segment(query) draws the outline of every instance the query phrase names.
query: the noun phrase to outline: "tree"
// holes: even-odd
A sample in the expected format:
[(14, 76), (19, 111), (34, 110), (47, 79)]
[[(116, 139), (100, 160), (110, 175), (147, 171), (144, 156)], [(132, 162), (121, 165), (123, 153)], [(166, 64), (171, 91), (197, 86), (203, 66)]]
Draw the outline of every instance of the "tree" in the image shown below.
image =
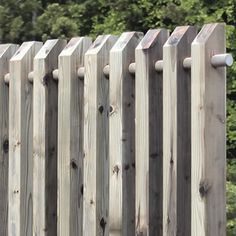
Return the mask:
[(34, 27), (37, 16), (40, 11), (40, 2), (37, 0), (28, 0), (20, 1), (22, 0), (15, 1), (11, 0), (5, 1), (0, 0), (0, 40), (2, 42), (10, 42), (17, 43), (31, 39), (35, 39)]

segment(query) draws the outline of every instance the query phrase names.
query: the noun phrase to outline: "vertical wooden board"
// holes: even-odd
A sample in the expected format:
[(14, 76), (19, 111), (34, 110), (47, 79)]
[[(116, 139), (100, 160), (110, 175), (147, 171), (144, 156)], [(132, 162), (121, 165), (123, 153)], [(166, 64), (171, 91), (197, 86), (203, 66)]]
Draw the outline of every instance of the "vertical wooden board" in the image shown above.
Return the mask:
[(163, 110), (163, 235), (184, 235), (189, 236), (191, 233), (191, 149), (191, 76), (190, 70), (185, 70), (183, 67), (183, 59), (190, 56), (191, 50), (191, 44), (197, 32), (195, 27), (184, 26), (176, 28), (164, 46), (163, 51)]
[(226, 120), (226, 72), (225, 68), (214, 68), (211, 64), (211, 57), (216, 54), (225, 53), (225, 28), (224, 24), (207, 24), (202, 28), (192, 45), (192, 137), (192, 236), (221, 236), (226, 235), (226, 196), (225, 198), (226, 184), (226, 138), (225, 134), (226, 130), (225, 124)]
[(162, 86), (163, 81), (162, 74), (155, 71), (155, 62), (158, 60), (162, 60), (163, 52), (163, 46), (167, 39), (168, 35), (168, 31), (164, 29), (154, 29), (148, 31), (137, 47), (135, 53), (136, 68), (135, 79), (136, 98), (135, 115), (136, 127), (135, 125), (136, 160), (135, 164), (136, 172), (136, 235), (144, 236), (149, 235), (162, 235), (162, 162)]
[(63, 236), (65, 235), (72, 236), (82, 235), (83, 203), (83, 123), (83, 107), (84, 84), (83, 80), (79, 79), (76, 70), (84, 64), (84, 54), (88, 49), (92, 42), (90, 38), (86, 37), (77, 37), (71, 39), (59, 56), (59, 85), (58, 89), (59, 94), (58, 99), (58, 235)]
[(9, 95), (9, 90), (8, 85), (4, 82), (4, 77), (9, 71), (9, 61), (19, 46), (12, 44), (2, 44), (0, 47), (0, 92), (0, 137), (1, 150), (0, 157), (0, 215), (0, 235), (7, 236), (8, 234), (7, 229), (8, 207), (8, 161), (9, 139), (8, 135), (9, 111), (8, 103)]
[(66, 40), (60, 40), (56, 39), (54, 40), (47, 40), (46, 42), (34, 58), (33, 79), (33, 235), (56, 235), (57, 229), (57, 101), (58, 103), (57, 81), (53, 80), (52, 75), (52, 71), (58, 67), (58, 56), (59, 54), (66, 44)]
[(109, 195), (108, 180), (109, 173), (108, 158), (108, 118), (109, 114), (108, 89), (109, 84), (107, 78), (105, 78), (103, 71), (104, 66), (109, 63), (109, 51), (115, 42), (117, 38), (116, 36), (107, 35), (103, 36), (98, 36), (98, 37), (85, 55), (85, 70), (84, 111), (84, 203), (83, 236), (91, 236), (108, 235), (107, 223), (108, 217), (108, 199)]
[(135, 48), (139, 42), (143, 34), (136, 32), (127, 32), (122, 34), (110, 51), (110, 65), (109, 88), (110, 107), (109, 126), (109, 235), (114, 236), (122, 235), (125, 236), (134, 235), (135, 230), (134, 226), (135, 212), (135, 173), (134, 169), (135, 157), (135, 148), (134, 137), (135, 133), (134, 120), (134, 109), (135, 105), (134, 94), (135, 94), (134, 87), (135, 82), (133, 77), (129, 72), (129, 65), (135, 60)]
[(33, 206), (32, 204), (33, 173), (32, 171), (33, 165), (33, 157), (32, 142), (33, 138), (32, 121), (32, 85), (28, 79), (28, 74), (33, 68), (33, 58), (42, 45), (42, 42), (25, 42), (20, 47), (10, 61), (10, 71), (9, 94), (9, 169), (8, 182), (9, 186), (8, 195), (8, 207), (9, 211), (8, 218), (8, 235), (32, 236), (32, 230)]

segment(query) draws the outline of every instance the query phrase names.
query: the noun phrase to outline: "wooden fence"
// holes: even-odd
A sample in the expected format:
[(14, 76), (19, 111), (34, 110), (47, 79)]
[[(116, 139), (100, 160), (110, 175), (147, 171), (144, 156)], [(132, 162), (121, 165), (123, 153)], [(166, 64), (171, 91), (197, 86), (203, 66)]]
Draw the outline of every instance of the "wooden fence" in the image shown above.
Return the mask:
[(225, 53), (225, 24), (206, 24), (197, 34), (197, 28), (190, 26), (177, 27), (169, 37), (169, 30), (161, 29), (150, 30), (144, 35), (139, 32), (126, 32), (119, 37), (110, 35), (100, 36), (93, 42), (89, 37), (73, 37), (67, 44), (64, 39), (48, 40), (44, 43), (38, 42), (26, 42), (19, 46), (12, 44), (0, 44), (0, 138), (1, 145), (0, 168), (0, 236), (80, 236), (98, 236), (103, 235), (118, 236), (176, 236), (224, 236), (226, 223), (225, 186), (226, 141), (225, 137), (226, 101), (226, 67), (232, 64), (232, 56)]

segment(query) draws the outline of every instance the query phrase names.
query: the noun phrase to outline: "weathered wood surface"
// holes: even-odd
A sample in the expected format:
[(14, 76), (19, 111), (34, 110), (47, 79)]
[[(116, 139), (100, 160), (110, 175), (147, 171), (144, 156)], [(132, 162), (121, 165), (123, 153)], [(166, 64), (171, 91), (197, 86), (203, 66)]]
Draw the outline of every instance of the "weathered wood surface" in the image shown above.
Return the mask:
[(0, 235), (4, 236), (8, 235), (7, 229), (8, 207), (8, 162), (9, 154), (8, 156), (9, 146), (8, 128), (9, 120), (9, 92), (8, 85), (4, 82), (4, 77), (9, 71), (9, 60), (17, 50), (18, 46), (13, 44), (2, 44), (0, 47), (0, 92), (0, 137), (1, 150), (0, 155)]
[(135, 85), (135, 81), (133, 76), (129, 72), (129, 66), (135, 59), (135, 48), (139, 42), (143, 34), (136, 32), (127, 32), (122, 34), (110, 51), (110, 64), (109, 89), (110, 105), (109, 128), (109, 236), (127, 236), (134, 235), (135, 229), (135, 175), (135, 126), (134, 122), (135, 114)]
[(116, 36), (107, 35), (103, 36), (99, 36), (92, 45), (85, 55), (85, 75), (84, 82), (85, 86), (84, 95), (84, 199), (83, 203), (84, 208), (83, 231), (84, 236), (91, 236), (108, 235), (108, 231), (107, 227), (108, 223), (108, 201), (109, 193), (108, 178), (109, 174), (108, 157), (108, 125), (109, 107), (108, 90), (109, 82), (103, 72), (104, 66), (109, 63), (109, 51), (115, 42), (117, 38)]
[(59, 85), (58, 91), (59, 95), (58, 108), (58, 235), (63, 236), (65, 235), (72, 236), (82, 235), (83, 203), (83, 151), (83, 126), (84, 84), (83, 80), (78, 78), (77, 71), (78, 68), (84, 65), (84, 54), (88, 49), (92, 42), (90, 38), (86, 37), (77, 37), (71, 39), (59, 56), (59, 64), (58, 68), (59, 72)]
[(176, 235), (187, 236), (191, 235), (191, 71), (183, 69), (183, 59), (191, 56), (191, 44), (197, 33), (196, 27), (184, 26), (182, 27), (177, 27), (166, 42), (163, 49), (163, 61), (164, 65), (163, 70), (163, 152), (163, 235), (170, 236)]
[(33, 139), (32, 112), (32, 85), (28, 79), (28, 74), (33, 68), (33, 58), (43, 44), (40, 42), (25, 42), (20, 47), (10, 61), (10, 71), (9, 94), (9, 170), (8, 181), (9, 185), (8, 198), (9, 201), (8, 206), (9, 210), (8, 219), (8, 234), (14, 236), (32, 236), (33, 210), (32, 200), (33, 182), (33, 156), (32, 143)]
[(226, 174), (226, 138), (225, 134), (226, 130), (226, 71), (224, 67), (218, 68), (211, 67), (211, 57), (216, 54), (225, 53), (226, 42), (225, 37), (225, 29), (224, 24), (209, 24), (204, 26), (192, 44), (192, 136), (192, 232), (191, 236), (222, 236), (226, 235), (225, 229), (226, 225), (226, 198), (225, 194)]
[(0, 235), (7, 236), (57, 235), (62, 236), (116, 236), (120, 235), (155, 236), (225, 236), (226, 220), (226, 152), (225, 124), (226, 120), (226, 81), (225, 60), (232, 65), (232, 58), (225, 54), (225, 24), (209, 24), (204, 26), (196, 38), (196, 27), (185, 26), (176, 28), (168, 40), (168, 30), (151, 30), (142, 38), (141, 33), (133, 32), (123, 33), (116, 44), (117, 37), (109, 35), (98, 37), (93, 44), (88, 37), (75, 37), (66, 45), (65, 40), (48, 40), (41, 50), (42, 42), (26, 42), (18, 49), (16, 45), (0, 45), (0, 142), (2, 143), (0, 161)]
[(56, 235), (57, 231), (57, 112), (58, 102), (57, 81), (53, 80), (52, 75), (52, 71), (58, 67), (58, 55), (64, 47), (67, 41), (55, 39), (56, 40), (47, 40), (46, 42), (36, 55), (34, 59), (33, 78), (33, 235), (37, 236), (44, 235)]
[(162, 157), (162, 131), (163, 123), (162, 114), (163, 78), (162, 73), (157, 73), (155, 70), (155, 62), (158, 60), (162, 60), (163, 54), (163, 46), (167, 39), (168, 35), (168, 31), (163, 29), (164, 30), (149, 30), (137, 47), (135, 52), (136, 70), (135, 76), (136, 94), (136, 105), (135, 109), (136, 125), (135, 138), (136, 136), (136, 163), (135, 161), (136, 174), (136, 235), (145, 236), (149, 235), (154, 236), (162, 235)]

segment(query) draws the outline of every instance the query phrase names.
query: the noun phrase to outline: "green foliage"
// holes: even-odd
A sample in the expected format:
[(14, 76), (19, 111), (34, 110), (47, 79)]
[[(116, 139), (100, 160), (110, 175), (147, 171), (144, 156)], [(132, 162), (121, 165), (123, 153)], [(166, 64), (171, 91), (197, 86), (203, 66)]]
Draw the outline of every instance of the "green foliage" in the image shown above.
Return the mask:
[(228, 113), (227, 120), (227, 142), (228, 158), (235, 158), (236, 142), (236, 105), (236, 101), (234, 100), (228, 99), (227, 106), (228, 104), (227, 109)]
[(95, 16), (94, 18), (94, 22), (92, 32), (92, 34), (94, 37), (99, 34), (110, 34), (112, 31), (112, 34), (117, 34), (117, 35), (126, 30), (125, 19), (125, 18), (124, 14), (120, 13), (116, 12), (118, 11), (111, 10), (106, 18), (102, 19), (105, 20), (101, 23), (99, 23), (99, 16)]
[(60, 6), (60, 5), (56, 3), (48, 6), (44, 13), (40, 16), (38, 18), (36, 24), (36, 30), (38, 39), (41, 35), (43, 41), (47, 40), (49, 38), (68, 38), (77, 35), (78, 29), (78, 27), (75, 21), (74, 21), (68, 17), (69, 13), (68, 8), (67, 6)]
[[(226, 22), (227, 50), (236, 58), (236, 0), (220, 0), (216, 1), (212, 0), (118, 0), (114, 1), (110, 0), (62, 0), (58, 1), (54, 0), (0, 0), (0, 42), (12, 42), (19, 43), (29, 40), (40, 40), (44, 41), (50, 38), (70, 38), (76, 35), (89, 35), (94, 38), (99, 34), (119, 34), (125, 31), (141, 31), (145, 33), (149, 28), (165, 27), (172, 30), (178, 25), (197, 25), (199, 30), (203, 24), (211, 22)], [(227, 168), (227, 214), (228, 218), (227, 229), (228, 236), (236, 235), (236, 129), (236, 61), (232, 67), (227, 70), (227, 157), (228, 161)]]
[(35, 21), (37, 15), (40, 10), (40, 2), (37, 0), (21, 0), (15, 1), (11, 0), (5, 1), (1, 0), (0, 3), (0, 42), (20, 42), (25, 41), (29, 39), (34, 39), (35, 35), (34, 29)]
[(227, 236), (235, 236), (236, 234), (236, 159), (231, 159), (227, 161), (227, 186), (226, 184), (227, 190)]

